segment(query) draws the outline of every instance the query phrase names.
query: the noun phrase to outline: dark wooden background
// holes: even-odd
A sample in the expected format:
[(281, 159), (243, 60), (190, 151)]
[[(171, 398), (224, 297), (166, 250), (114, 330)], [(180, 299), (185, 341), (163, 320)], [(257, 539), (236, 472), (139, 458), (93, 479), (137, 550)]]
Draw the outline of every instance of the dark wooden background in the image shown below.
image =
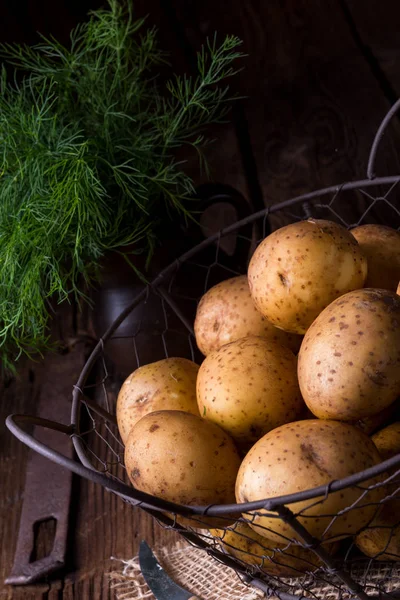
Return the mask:
[[(397, 0), (233, 0), (228, 4), (207, 0), (140, 0), (135, 3), (138, 16), (149, 12), (148, 22), (160, 27), (161, 46), (170, 51), (173, 67), (180, 72), (192, 70), (194, 53), (209, 34), (235, 33), (243, 39), (243, 50), (248, 54), (244, 69), (232, 84), (235, 90), (246, 97), (233, 111), (230, 124), (217, 129), (216, 142), (208, 152), (214, 179), (237, 187), (256, 208), (323, 186), (365, 176), (368, 153), (376, 129), (385, 112), (400, 94), (400, 7)], [(51, 389), (55, 404), (69, 397), (72, 385), (84, 361), (84, 343), (70, 343), (80, 339), (89, 327), (85, 316), (78, 320), (63, 316), (58, 324), (70, 350), (67, 354), (46, 357), (42, 364), (21, 363), (19, 379), (0, 382), (0, 600), (112, 599), (107, 573), (115, 564), (110, 557), (128, 558), (134, 555), (143, 536), (151, 543), (173, 541), (173, 534), (160, 529), (147, 516), (123, 503), (115, 496), (85, 481), (74, 478), (68, 564), (64, 573), (41, 584), (22, 589), (2, 585), (11, 567), (22, 503), (27, 449), (5, 430), (3, 419), (12, 412), (35, 413), (40, 398)], [(0, 41), (35, 43), (38, 30), (67, 42), (70, 30), (90, 9), (100, 6), (96, 1), (2, 0), (0, 4)], [(385, 139), (377, 167), (381, 175), (399, 173), (400, 128), (396, 119)], [(48, 543), (46, 532), (39, 542), (43, 554)]]

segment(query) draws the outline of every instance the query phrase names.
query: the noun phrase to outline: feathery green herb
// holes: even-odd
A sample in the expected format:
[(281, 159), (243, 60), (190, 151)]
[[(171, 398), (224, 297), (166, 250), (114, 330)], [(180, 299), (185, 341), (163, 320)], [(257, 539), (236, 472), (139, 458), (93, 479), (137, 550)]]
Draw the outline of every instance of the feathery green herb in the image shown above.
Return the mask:
[(55, 40), (43, 38), (37, 46), (4, 45), (0, 47), (0, 57), (23, 74), (9, 82), (3, 66), (0, 84), (0, 354), (4, 368), (11, 369), (21, 353), (32, 355), (46, 348), (48, 341), (48, 301), (55, 296), (60, 303), (71, 295), (82, 296), (82, 279), (88, 283), (94, 280), (99, 259), (108, 250), (133, 244), (150, 255), (154, 244), (160, 204), (171, 213), (187, 217), (191, 211), (190, 197), (194, 190), (192, 181), (174, 157), (176, 148), (188, 145), (198, 150), (200, 165), (205, 166), (201, 151), (208, 142), (204, 132), (208, 124), (223, 121), (229, 107), (229, 88), (218, 84), (235, 73), (232, 63), (243, 55), (237, 50), (241, 40), (229, 35), (218, 45), (215, 38), (198, 54), (197, 77), (173, 76), (163, 88), (154, 74), (166, 58), (158, 47), (155, 29), (143, 30), (144, 20), (133, 20), (131, 4), (110, 0), (108, 8), (91, 13), (88, 21), (79, 25), (71, 34), (71, 44), (67, 49)]

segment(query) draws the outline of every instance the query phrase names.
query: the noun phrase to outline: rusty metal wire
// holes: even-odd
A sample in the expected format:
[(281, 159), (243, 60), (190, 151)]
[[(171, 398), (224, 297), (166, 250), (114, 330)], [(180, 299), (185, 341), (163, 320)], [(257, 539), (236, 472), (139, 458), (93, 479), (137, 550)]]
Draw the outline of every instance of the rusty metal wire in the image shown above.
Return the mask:
[[(148, 362), (151, 348), (151, 361), (178, 355), (201, 363), (202, 357), (196, 346), (192, 328), (198, 300), (210, 287), (223, 280), (246, 272), (248, 262), (255, 248), (268, 231), (310, 217), (333, 220), (349, 228), (366, 223), (383, 223), (400, 231), (400, 176), (373, 178), (377, 149), (390, 119), (400, 106), (399, 101), (383, 122), (374, 141), (368, 166), (368, 179), (344, 184), (309, 193), (270, 207), (220, 231), (189, 251), (162, 272), (137, 295), (98, 342), (74, 387), (71, 426), (59, 430), (71, 435), (79, 460), (74, 462), (43, 446), (19, 427), (17, 418), (9, 417), (8, 425), (15, 435), (31, 447), (82, 476), (97, 482), (121, 496), (123, 500), (146, 510), (165, 527), (178, 531), (190, 543), (202, 548), (216, 559), (233, 568), (242, 580), (286, 600), (302, 597), (325, 599), (359, 598), (365, 600), (369, 595), (393, 597), (400, 593), (400, 543), (392, 543), (396, 534), (400, 539), (400, 455), (369, 470), (315, 489), (287, 496), (238, 505), (203, 507), (180, 506), (140, 492), (130, 485), (124, 464), (124, 448), (118, 432), (115, 416), (116, 398), (123, 380), (113, 366), (113, 353), (109, 346), (122, 339), (128, 342), (132, 360), (132, 370)], [(399, 517), (377, 526), (388, 534), (384, 546), (368, 557), (362, 554), (346, 531), (360, 510), (369, 508), (370, 519), (356, 534), (362, 534), (385, 509)], [(228, 234), (235, 234), (247, 256), (237, 266), (225, 261), (220, 242)], [(352, 503), (337, 513), (322, 512), (332, 494), (341, 494), (350, 489), (358, 491)], [(306, 529), (316, 511), (325, 528), (318, 540)], [(259, 517), (286, 524), (279, 535), (259, 522)], [(118, 335), (118, 326), (131, 317), (130, 332)], [(210, 516), (218, 517), (218, 526), (209, 531)], [(29, 421), (29, 417), (19, 417), (19, 422)], [(30, 419), (40, 425), (39, 418)], [(232, 513), (236, 513), (236, 521), (232, 521)], [(301, 500), (301, 510), (295, 507)], [(248, 234), (250, 223), (253, 235)]]
[[(346, 515), (350, 522), (358, 509), (371, 507), (372, 511), (367, 527), (387, 502), (397, 502), (400, 509), (400, 456), (393, 472), (384, 478), (350, 483), (350, 487), (360, 492), (353, 503), (338, 513), (323, 512), (321, 508), (333, 492), (331, 483), (327, 484), (322, 494), (312, 497), (296, 513), (295, 504), (277, 505), (243, 512), (234, 524), (228, 514), (219, 513), (219, 528), (209, 532), (200, 510), (181, 525), (183, 515), (178, 508), (164, 524), (189, 537), (189, 542), (196, 545), (205, 544), (205, 550), (222, 562), (235, 560), (234, 567), (241, 577), (275, 593), (313, 597), (347, 598), (357, 596), (364, 599), (366, 594), (390, 594), (389, 590), (400, 589), (400, 573), (388, 561), (380, 562), (380, 556), (389, 554), (391, 560), (400, 560), (389, 546), (393, 532), (400, 527), (400, 521), (390, 526), (386, 544), (373, 559), (361, 555), (354, 542), (354, 536), (343, 538), (347, 531), (331, 534), (332, 527)], [(245, 272), (246, 264), (237, 271), (223, 264), (220, 247), (221, 235), (186, 260), (179, 260), (161, 285), (148, 286), (144, 300), (161, 316), (151, 344), (157, 351), (154, 360), (178, 355), (197, 361), (201, 360), (193, 335), (192, 326), (199, 298), (217, 282)], [(257, 244), (264, 238), (267, 216), (274, 213), (277, 227), (311, 216), (333, 220), (350, 228), (363, 223), (384, 222), (400, 230), (400, 178), (374, 190), (375, 194), (361, 186), (349, 191), (340, 186), (330, 193), (316, 196), (305, 204), (301, 200), (276, 211), (273, 207), (253, 223), (257, 238), (244, 236), (239, 226), (236, 233), (247, 246), (249, 259)], [(128, 481), (123, 462), (123, 449), (116, 425), (95, 412), (92, 404), (88, 404), (84, 397), (93, 397), (97, 405), (109, 413), (114, 413), (117, 393), (122, 382), (113, 372), (112, 357), (107, 351), (107, 338), (90, 369), (98, 382), (80, 389), (80, 423), (89, 425), (80, 431), (78, 438), (87, 463), (107, 477), (127, 485)], [(268, 541), (269, 528), (255, 524), (255, 518), (264, 515), (290, 523), (293, 535), (282, 534), (279, 543)], [(132, 343), (132, 370), (142, 364), (143, 342), (141, 335), (147, 326), (138, 320), (128, 336)], [(307, 534), (307, 524), (318, 505), (320, 509), (318, 516), (326, 525), (323, 535), (317, 540)], [(386, 490), (379, 501), (373, 500), (371, 492), (379, 488)], [(123, 498), (137, 505), (133, 488), (132, 494)], [(154, 506), (149, 508), (158, 520), (161, 516)], [(380, 579), (377, 572), (386, 574)]]

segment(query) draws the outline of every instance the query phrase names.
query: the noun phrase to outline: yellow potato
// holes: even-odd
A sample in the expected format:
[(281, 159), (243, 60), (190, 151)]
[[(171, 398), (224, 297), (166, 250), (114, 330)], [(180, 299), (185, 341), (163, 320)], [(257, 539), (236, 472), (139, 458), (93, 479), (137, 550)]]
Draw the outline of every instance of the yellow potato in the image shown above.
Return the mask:
[[(371, 438), (377, 448), (382, 460), (386, 460), (400, 453), (400, 422), (395, 422), (374, 434)], [(400, 469), (400, 464), (398, 468)]]
[(358, 548), (366, 555), (377, 560), (396, 561), (400, 561), (400, 499), (398, 498), (384, 503), (380, 511), (377, 516), (368, 527), (355, 538), (355, 542)]
[(116, 413), (118, 426), (121, 438), (125, 445), (131, 429), (144, 415), (159, 410), (180, 410), (199, 415), (196, 397), (196, 380), (199, 366), (188, 359), (180, 358), (168, 358), (141, 367), (130, 374), (123, 384), (118, 395)]
[[(275, 541), (270, 541), (258, 532), (260, 528), (256, 526), (252, 528), (242, 521), (238, 521), (230, 529), (213, 529), (209, 531), (228, 553), (249, 565), (255, 565), (259, 567), (266, 573), (270, 575), (285, 577), (296, 577), (301, 575), (306, 571), (313, 571), (321, 565), (321, 561), (313, 551), (302, 547), (298, 544), (283, 540), (279, 543)], [(330, 543), (326, 548), (332, 555), (338, 546)]]
[[(218, 426), (190, 413), (164, 410), (147, 414), (132, 428), (125, 447), (125, 464), (129, 478), (134, 487), (142, 491), (166, 500), (185, 505), (202, 505), (231, 503), (235, 501), (235, 481), (241, 460), (232, 439)], [(178, 519), (183, 524), (189, 523), (194, 527), (204, 527), (207, 522), (213, 527), (227, 524), (227, 517), (219, 519), (200, 517), (201, 524), (194, 519)]]
[(365, 287), (386, 289), (395, 291), (399, 282), (400, 276), (400, 233), (393, 228), (375, 224), (367, 224), (355, 228), (351, 230), (352, 235), (356, 238), (361, 249), (367, 260), (368, 268), (368, 275), (365, 283)]
[(303, 340), (298, 359), (298, 374), (301, 391), (306, 404), (318, 418), (351, 421), (362, 419), (378, 413), (394, 402), (400, 393), (400, 298), (394, 292), (366, 288), (351, 292), (334, 301), (317, 318), (309, 329)]
[(297, 365), (296, 358), (290, 350), (279, 344), (259, 337), (251, 336), (234, 342), (207, 356), (200, 367), (197, 380), (197, 396), (200, 415), (217, 424), (230, 434), (240, 448), (247, 449), (264, 434), (277, 426), (300, 418), (305, 406), (300, 394), (297, 378)]
[[(380, 463), (381, 459), (375, 446), (368, 436), (358, 429), (345, 423), (334, 421), (324, 421), (315, 419), (290, 423), (277, 428), (267, 434), (254, 445), (245, 457), (239, 469), (236, 485), (236, 498), (238, 503), (250, 502), (299, 492), (344, 478)], [(373, 516), (376, 508), (370, 503), (377, 502), (383, 497), (385, 492), (382, 486), (368, 492), (366, 497), (360, 498), (363, 490), (354, 486), (328, 495), (286, 505), (290, 510), (299, 515), (298, 520), (312, 535), (324, 542), (350, 536), (358, 532)], [(283, 535), (290, 539), (299, 539), (290, 526), (280, 519), (267, 516), (261, 509), (254, 518), (253, 524), (269, 529), (265, 535), (270, 539), (281, 543)], [(362, 485), (373, 485), (384, 478), (380, 477)], [(350, 510), (344, 510), (358, 501), (358, 505)], [(333, 521), (332, 516), (345, 511)], [(251, 513), (243, 514), (249, 518)], [(264, 530), (257, 531), (262, 534)]]
[(262, 315), (256, 308), (250, 294), (247, 276), (243, 275), (226, 280), (214, 286), (202, 297), (198, 306), (194, 327), (197, 345), (201, 351), (206, 356), (212, 352), (233, 341), (252, 335), (260, 336), (280, 343), (297, 353), (300, 347), (302, 336), (285, 332), (276, 327), (266, 319)]
[(251, 260), (248, 271), (248, 277), (251, 294), (257, 308), (272, 323), (283, 330), (295, 333), (305, 333), (318, 314), (331, 302), (348, 291), (363, 287), (367, 273), (367, 262), (354, 237), (343, 227), (331, 221), (310, 219), (283, 227), (269, 235), (257, 248)]

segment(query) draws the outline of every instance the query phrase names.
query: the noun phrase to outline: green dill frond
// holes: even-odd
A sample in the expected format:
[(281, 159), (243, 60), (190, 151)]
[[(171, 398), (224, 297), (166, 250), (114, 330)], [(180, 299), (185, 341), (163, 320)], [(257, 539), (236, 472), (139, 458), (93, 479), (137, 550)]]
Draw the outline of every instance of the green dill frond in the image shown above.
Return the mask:
[(145, 20), (133, 18), (132, 3), (110, 0), (108, 8), (91, 12), (88, 20), (72, 30), (70, 47), (65, 47), (55, 39), (43, 37), (37, 46), (0, 45), (0, 57), (23, 75), (8, 82), (3, 65), (0, 80), (0, 351), (4, 367), (9, 368), (22, 352), (32, 356), (48, 346), (49, 300), (55, 298), (61, 303), (71, 295), (82, 296), (82, 282), (93, 282), (99, 260), (107, 250), (124, 248), (133, 244), (150, 258), (157, 235), (157, 216), (161, 204), (170, 216), (192, 217), (193, 182), (175, 158), (176, 149), (188, 144), (198, 152), (200, 168), (208, 169), (202, 152), (210, 141), (205, 134), (207, 126), (226, 118), (230, 98), (228, 86), (218, 85), (237, 72), (231, 64), (243, 55), (238, 50), (240, 39), (229, 35), (218, 46), (216, 36), (199, 52), (197, 76), (173, 76), (163, 89), (155, 76), (159, 65), (166, 65), (166, 56), (158, 47), (156, 29), (144, 29)]

